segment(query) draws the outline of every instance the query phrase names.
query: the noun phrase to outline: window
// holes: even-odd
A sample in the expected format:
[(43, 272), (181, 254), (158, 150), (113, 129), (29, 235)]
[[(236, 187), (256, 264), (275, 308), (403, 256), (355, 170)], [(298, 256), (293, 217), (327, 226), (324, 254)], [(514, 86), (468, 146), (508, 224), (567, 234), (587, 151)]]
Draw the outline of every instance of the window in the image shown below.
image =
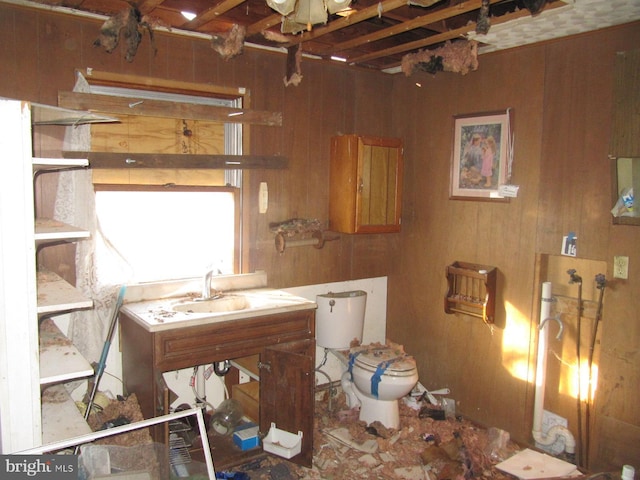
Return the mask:
[(239, 189), (228, 187), (166, 187), (102, 185), (96, 187), (96, 211), (99, 227), (99, 234), (96, 240), (96, 255), (99, 260), (100, 276), (106, 280), (122, 281), (123, 277), (131, 282), (140, 282), (199, 277), (209, 268), (226, 274), (236, 272), (237, 245), (239, 218), (237, 204)]
[[(93, 174), (98, 230), (96, 236), (96, 262), (100, 278), (109, 283), (157, 281), (199, 277), (208, 269), (227, 274), (241, 272), (241, 196), (242, 172), (238, 170), (204, 170), (182, 169), (178, 165), (171, 169), (96, 169)], [(200, 120), (181, 119), (161, 116), (153, 117), (137, 115), (132, 108), (132, 115), (121, 115), (119, 124), (93, 125), (91, 133), (91, 148), (95, 151), (131, 154), (134, 159), (136, 153), (242, 154), (242, 124)], [(87, 79), (89, 92), (106, 96), (131, 97), (141, 104), (146, 99), (184, 103), (186, 112), (189, 104), (243, 108), (244, 89), (223, 89), (216, 95), (215, 87), (210, 86), (93, 72)]]

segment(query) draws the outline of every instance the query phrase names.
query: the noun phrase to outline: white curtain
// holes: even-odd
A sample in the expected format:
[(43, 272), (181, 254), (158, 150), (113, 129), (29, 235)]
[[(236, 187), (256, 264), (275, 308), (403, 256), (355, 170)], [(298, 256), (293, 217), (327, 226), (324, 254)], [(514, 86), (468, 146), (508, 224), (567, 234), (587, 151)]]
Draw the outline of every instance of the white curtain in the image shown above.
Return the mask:
[[(84, 357), (91, 362), (98, 362), (100, 358), (111, 318), (112, 318), (120, 285), (101, 285), (95, 255), (96, 241), (100, 235), (95, 214), (95, 194), (92, 181), (92, 173), (90, 169), (78, 169), (60, 172), (54, 211), (54, 218), (60, 221), (90, 231), (90, 238), (77, 242), (75, 259), (77, 287), (87, 298), (93, 299), (94, 309), (71, 312), (68, 336)], [(64, 150), (90, 151), (90, 124), (67, 126), (64, 142)], [(82, 75), (78, 75), (74, 91), (88, 92), (90, 87)]]

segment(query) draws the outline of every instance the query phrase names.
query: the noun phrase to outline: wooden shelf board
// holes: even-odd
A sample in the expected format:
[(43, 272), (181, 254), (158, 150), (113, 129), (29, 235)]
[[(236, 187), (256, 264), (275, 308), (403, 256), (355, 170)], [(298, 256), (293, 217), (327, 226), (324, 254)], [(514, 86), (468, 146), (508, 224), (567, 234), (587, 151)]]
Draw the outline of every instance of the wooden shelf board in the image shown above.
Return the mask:
[(288, 167), (288, 157), (277, 155), (244, 155), (210, 154), (167, 153), (141, 153), (119, 152), (89, 151), (62, 151), (64, 158), (87, 157), (93, 169), (108, 169), (123, 168), (130, 169), (153, 168), (210, 169), (284, 169)]
[(34, 172), (41, 171), (50, 171), (61, 170), (71, 168), (77, 168), (88, 167), (89, 163), (88, 158), (75, 158), (71, 159), (63, 158), (33, 158), (32, 160), (33, 168), (32, 166)]
[(38, 292), (37, 299), (38, 304), (37, 311), (39, 315), (61, 312), (77, 309), (91, 308), (93, 304), (92, 300), (86, 298), (76, 289), (56, 274), (48, 271), (39, 271), (37, 275)]
[(35, 220), (35, 239), (37, 244), (42, 243), (60, 241), (74, 241), (89, 238), (90, 234), (88, 231), (72, 226), (63, 223), (55, 220), (41, 218)]
[(55, 385), (44, 390), (42, 396), (42, 442), (46, 444), (82, 435), (90, 434), (92, 431), (63, 385)]
[(40, 384), (44, 385), (63, 382), (69, 380), (88, 377), (94, 374), (94, 369), (90, 364), (81, 354), (69, 339), (62, 333), (51, 319), (44, 319), (40, 325), (40, 355), (39, 359), (40, 367)]
[(32, 123), (35, 125), (64, 125), (71, 126), (94, 123), (111, 123), (119, 121), (117, 118), (113, 117), (86, 111), (73, 110), (56, 106), (32, 103)]

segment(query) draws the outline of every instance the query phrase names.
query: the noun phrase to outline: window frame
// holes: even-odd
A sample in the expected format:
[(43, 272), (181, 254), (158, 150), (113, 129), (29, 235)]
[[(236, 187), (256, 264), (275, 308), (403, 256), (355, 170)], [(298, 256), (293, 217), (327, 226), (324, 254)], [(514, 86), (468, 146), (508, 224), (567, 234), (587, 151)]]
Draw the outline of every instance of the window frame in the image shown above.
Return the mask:
[[(231, 87), (186, 81), (167, 79), (129, 74), (121, 74), (94, 70), (90, 68), (75, 68), (76, 75), (82, 76), (91, 87), (102, 87), (162, 93), (213, 98), (230, 102), (234, 107), (246, 109), (250, 109), (252, 102), (250, 90), (244, 87)], [(250, 173), (244, 170), (224, 169), (226, 185), (238, 189), (236, 200), (236, 215), (239, 216), (234, 241), (236, 248), (236, 254), (234, 260), (236, 273), (245, 273), (249, 264), (249, 249), (244, 247), (249, 244), (248, 231), (245, 227), (247, 220), (244, 216), (244, 205), (250, 194), (244, 186), (249, 184)], [(250, 141), (251, 123), (241, 123), (240, 138), (236, 136), (233, 140), (236, 149), (235, 154), (250, 154)], [(229, 124), (225, 124), (225, 151), (229, 151), (230, 134), (238, 135), (237, 130), (230, 133)], [(192, 121), (187, 112), (184, 118)], [(175, 165), (176, 170), (180, 169), (179, 165)]]

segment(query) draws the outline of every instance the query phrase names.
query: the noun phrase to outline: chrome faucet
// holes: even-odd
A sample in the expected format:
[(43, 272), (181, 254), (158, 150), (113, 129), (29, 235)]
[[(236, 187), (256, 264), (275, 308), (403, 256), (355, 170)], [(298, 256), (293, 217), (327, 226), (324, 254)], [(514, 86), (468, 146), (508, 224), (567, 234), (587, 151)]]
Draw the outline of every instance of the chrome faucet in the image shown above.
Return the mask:
[(215, 271), (216, 275), (221, 275), (222, 273), (219, 268), (214, 269), (208, 269), (203, 278), (203, 282), (201, 294), (201, 297), (196, 300), (205, 301), (213, 298), (217, 298), (220, 296), (217, 292), (215, 296), (211, 294), (211, 279)]

